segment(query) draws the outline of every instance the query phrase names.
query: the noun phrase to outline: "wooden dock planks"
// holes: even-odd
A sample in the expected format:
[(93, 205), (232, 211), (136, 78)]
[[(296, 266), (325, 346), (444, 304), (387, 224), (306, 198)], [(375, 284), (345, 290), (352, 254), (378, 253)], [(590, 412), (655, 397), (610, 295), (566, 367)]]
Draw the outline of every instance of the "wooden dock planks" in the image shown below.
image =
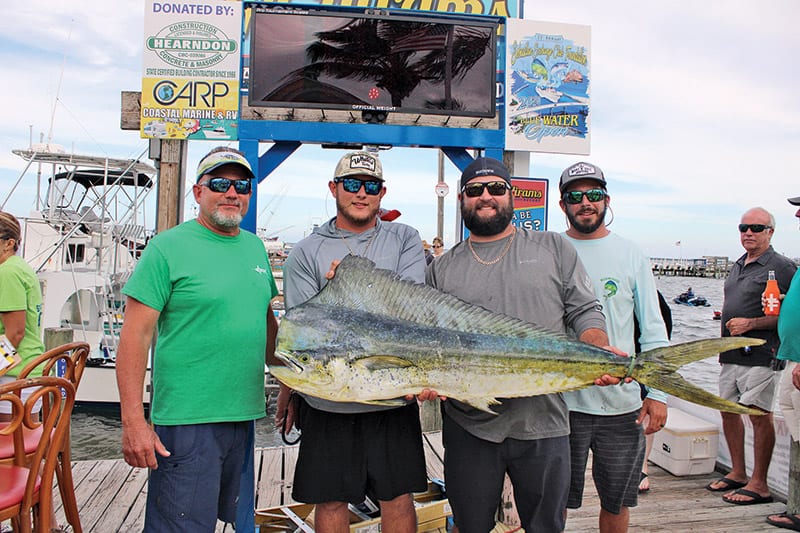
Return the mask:
[[(630, 531), (655, 532), (773, 532), (777, 529), (765, 523), (766, 514), (782, 512), (785, 508), (784, 503), (777, 503), (747, 506), (736, 506), (722, 502), (721, 493), (713, 493), (704, 489), (705, 485), (718, 477), (718, 473), (697, 476), (675, 477), (654, 465), (650, 467), (651, 491), (639, 498), (639, 506), (631, 510)], [(142, 469), (133, 469), (120, 460), (76, 461), (73, 466), (77, 499), (84, 531), (106, 533), (114, 531), (137, 532), (143, 529), (147, 472)], [(297, 451), (297, 446), (285, 448), (266, 448), (256, 450), (256, 500), (258, 508), (290, 503), (292, 473)], [(587, 473), (587, 482), (583, 508), (569, 511), (566, 532), (597, 531), (599, 504), (589, 470)], [(65, 523), (59, 497), (55, 495), (58, 523)], [(233, 530), (218, 522), (217, 533), (229, 533)], [(438, 435), (430, 440), (439, 446)], [(429, 463), (435, 467), (435, 459), (429, 458)]]

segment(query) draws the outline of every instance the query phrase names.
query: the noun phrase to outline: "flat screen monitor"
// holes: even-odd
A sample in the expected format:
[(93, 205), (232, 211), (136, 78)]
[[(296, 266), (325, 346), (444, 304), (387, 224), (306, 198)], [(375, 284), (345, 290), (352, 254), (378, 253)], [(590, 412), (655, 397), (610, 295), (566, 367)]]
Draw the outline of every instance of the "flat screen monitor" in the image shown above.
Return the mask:
[(326, 8), (252, 4), (248, 104), (252, 106), (362, 110), (479, 117), (494, 117), (496, 93), (496, 37), (500, 19), (496, 17), (455, 15), (387, 10)]

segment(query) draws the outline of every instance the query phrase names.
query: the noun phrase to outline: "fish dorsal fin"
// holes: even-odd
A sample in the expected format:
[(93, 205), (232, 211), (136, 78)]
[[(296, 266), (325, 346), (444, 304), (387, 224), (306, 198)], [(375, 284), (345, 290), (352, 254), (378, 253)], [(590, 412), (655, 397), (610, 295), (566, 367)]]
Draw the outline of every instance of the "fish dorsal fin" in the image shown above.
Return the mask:
[(545, 334), (553, 337), (553, 332), (547, 332), (527, 322), (471, 304), (431, 287), (401, 279), (394, 272), (384, 269), (378, 269), (372, 261), (364, 257), (348, 255), (341, 261), (332, 280), (309, 302), (348, 308), (389, 316), (423, 325), (473, 333), (530, 338)]

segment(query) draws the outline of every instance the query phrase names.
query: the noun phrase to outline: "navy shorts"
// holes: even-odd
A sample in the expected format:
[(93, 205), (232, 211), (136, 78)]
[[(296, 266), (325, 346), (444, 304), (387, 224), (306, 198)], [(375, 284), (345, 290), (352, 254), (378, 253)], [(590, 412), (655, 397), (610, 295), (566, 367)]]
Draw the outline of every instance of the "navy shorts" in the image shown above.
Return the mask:
[(171, 455), (165, 458), (157, 454), (158, 468), (150, 471), (148, 486), (144, 531), (154, 533), (169, 532), (214, 532), (218, 519), (224, 522), (234, 522), (242, 472), (247, 450), (250, 445), (249, 434), (252, 421), (170, 426), (155, 426), (155, 432)]
[(607, 416), (593, 415), (570, 411), (570, 440), (572, 477), (567, 508), (573, 509), (581, 507), (589, 450), (592, 450), (592, 474), (603, 509), (613, 514), (619, 514), (622, 507), (635, 507), (638, 503), (638, 489), (645, 450), (645, 440), (642, 425), (635, 423), (639, 410), (627, 414)]
[(514, 488), (514, 498), (524, 530), (532, 532), (558, 532), (564, 530), (564, 510), (566, 506), (570, 476), (569, 455), (569, 440), (567, 436), (532, 440), (506, 439), (499, 444), (475, 437), (450, 418), (443, 409), (443, 441), (445, 449), (445, 475), (446, 491), (453, 511), (454, 519), (460, 533), (486, 533), (494, 528), (496, 512), (500, 503), (505, 476), (507, 472)]
[(299, 403), (301, 434), (299, 453), (296, 465), (292, 496), (294, 500), (307, 503), (344, 502), (360, 504), (368, 494), (372, 500), (388, 501), (405, 494), (427, 490), (427, 476), (417, 403), (394, 409), (354, 414), (332, 413), (311, 408), (301, 397)]

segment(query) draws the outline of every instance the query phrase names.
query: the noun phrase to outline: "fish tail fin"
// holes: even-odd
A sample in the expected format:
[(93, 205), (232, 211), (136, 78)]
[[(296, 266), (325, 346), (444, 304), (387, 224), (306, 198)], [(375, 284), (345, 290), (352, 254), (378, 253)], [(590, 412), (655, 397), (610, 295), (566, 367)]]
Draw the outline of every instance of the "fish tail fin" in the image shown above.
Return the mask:
[(673, 372), (686, 364), (712, 356), (718, 353), (750, 346), (756, 346), (766, 343), (763, 339), (740, 337), (723, 337), (717, 338), (697, 340), (649, 350), (641, 353), (636, 357), (646, 362), (652, 362), (663, 368)]
[(764, 344), (765, 340), (742, 337), (724, 337), (720, 338), (698, 340), (649, 350), (638, 355), (637, 362), (631, 375), (638, 382), (693, 403), (732, 413), (755, 415), (765, 412), (749, 408), (722, 398), (690, 383), (675, 371), (683, 365), (706, 358), (713, 354), (745, 347)]
[(678, 374), (667, 375), (655, 374), (645, 377), (635, 379), (639, 382), (690, 402), (722, 411), (739, 414), (756, 415), (765, 414), (765, 412), (742, 405), (722, 398), (690, 383)]

